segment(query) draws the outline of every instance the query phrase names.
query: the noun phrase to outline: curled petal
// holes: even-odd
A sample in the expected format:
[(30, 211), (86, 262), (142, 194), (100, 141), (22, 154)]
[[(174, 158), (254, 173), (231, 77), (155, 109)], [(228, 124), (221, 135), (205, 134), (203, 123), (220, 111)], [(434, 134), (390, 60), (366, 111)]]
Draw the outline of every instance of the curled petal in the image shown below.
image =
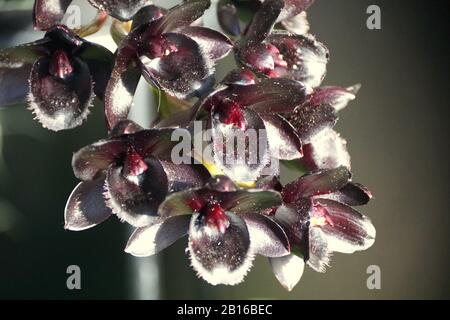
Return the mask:
[(289, 121), (296, 129), (302, 141), (307, 142), (311, 141), (312, 137), (324, 130), (334, 127), (338, 119), (337, 112), (331, 105), (325, 104), (320, 105), (316, 106), (306, 104), (297, 108), (291, 116), (290, 114)]
[(53, 26), (61, 21), (66, 11), (72, 0), (36, 0), (34, 4), (33, 13), (33, 21), (35, 29), (45, 30), (49, 29)]
[(177, 32), (185, 35), (196, 41), (200, 46), (203, 52), (204, 53), (213, 60), (217, 60), (222, 58), (228, 54), (232, 48), (233, 44), (230, 39), (221, 33), (212, 29), (204, 27), (193, 26), (189, 26), (181, 29), (177, 31)]
[(342, 166), (334, 169), (325, 170), (310, 174), (305, 175), (286, 185), (282, 192), (283, 200), (288, 203), (296, 202), (299, 199), (319, 195), (332, 193), (337, 191), (345, 186), (351, 178), (351, 174), (346, 167)]
[(300, 258), (294, 254), (291, 254), (283, 257), (271, 258), (269, 259), (272, 269), (273, 273), (280, 283), (286, 290), (291, 291), (301, 279), (304, 269), (304, 261)]
[(247, 43), (244, 45), (252, 45), (261, 42), (269, 35), (273, 28), (284, 6), (284, 0), (266, 0), (255, 14), (251, 22), (246, 31)]
[(161, 36), (165, 46), (171, 47), (160, 57), (152, 57), (150, 53), (143, 53), (140, 57), (140, 61), (143, 68), (143, 73), (147, 80), (168, 93), (178, 98), (183, 99), (199, 91), (204, 90), (203, 86), (209, 83), (209, 78), (213, 73), (213, 61), (203, 53), (199, 44), (185, 35), (178, 33), (167, 33)]
[(302, 12), (290, 18), (281, 21), (281, 23), (285, 29), (295, 34), (300, 35), (304, 35), (308, 33), (310, 28), (310, 27), (309, 23), (307, 19), (307, 15), (305, 11)]
[(153, 5), (149, 5), (144, 7), (138, 12), (136, 14), (133, 18), (132, 23), (131, 30), (133, 30), (141, 25), (149, 23), (159, 19), (165, 14), (166, 14), (167, 10), (163, 8)]
[(197, 271), (197, 275), (213, 285), (221, 284), (234, 285), (242, 282), (248, 271), (251, 267), (254, 256), (250, 249), (250, 238), (246, 224), (240, 217), (230, 212), (225, 212), (228, 219), (228, 225), (226, 229), (223, 233), (216, 230), (207, 225), (199, 214), (194, 214), (191, 220), (189, 232), (189, 253), (192, 266)]
[(144, 257), (153, 255), (158, 253), (171, 245), (179, 239), (187, 235), (189, 228), (190, 216), (176, 216), (146, 227), (137, 228), (130, 237), (124, 251), (138, 257)]
[(168, 185), (168, 191), (172, 193), (184, 190), (188, 188), (198, 188), (203, 186), (210, 177), (208, 171), (201, 165), (194, 165), (182, 164), (176, 165), (169, 161), (158, 161), (164, 171), (167, 177)]
[(81, 182), (78, 184), (72, 192), (67, 202), (65, 209), (65, 229), (76, 231), (84, 230), (95, 226), (109, 218), (112, 213), (110, 209), (105, 204), (103, 197), (103, 191), (104, 177), (100, 177), (99, 179), (91, 181)]
[(320, 227), (327, 239), (329, 250), (345, 253), (352, 253), (356, 251), (365, 250), (372, 246), (375, 240), (376, 230), (368, 217), (364, 216), (352, 208), (344, 204), (328, 199), (319, 199), (314, 200), (315, 209), (320, 211), (323, 210), (326, 219), (326, 223)]
[(238, 14), (237, 9), (233, 2), (229, 0), (219, 0), (217, 10), (217, 14), (219, 23), (221, 27), (226, 33), (231, 35), (236, 36), (240, 35), (241, 31), (239, 22), (239, 18)]
[(344, 166), (350, 169), (351, 165), (350, 156), (347, 150), (347, 142), (337, 132), (332, 129), (325, 129), (308, 139), (310, 140), (308, 144), (303, 145), (303, 157), (300, 161), (307, 169), (311, 171), (319, 169), (332, 169), (340, 166)]
[(340, 202), (350, 206), (355, 206), (364, 205), (368, 203), (372, 197), (371, 192), (367, 188), (362, 185), (357, 183), (350, 182), (337, 191), (331, 194), (319, 196), (322, 198), (326, 198)]
[(110, 15), (115, 18), (124, 21), (131, 20), (136, 13), (142, 8), (152, 3), (148, 0), (125, 0), (127, 1), (119, 0), (106, 1), (104, 0), (88, 0), (92, 5), (100, 10), (106, 11)]
[(290, 160), (302, 158), (302, 143), (295, 129), (286, 119), (279, 115), (273, 115), (265, 114), (267, 115), (260, 115), (264, 122), (269, 141), (269, 146), (271, 150), (271, 155), (282, 160)]
[(311, 268), (317, 272), (323, 273), (330, 264), (330, 260), (332, 255), (332, 250), (329, 249), (328, 242), (327, 238), (322, 230), (318, 228), (309, 228), (309, 238), (308, 236), (309, 244), (309, 249), (307, 263)]
[(314, 88), (320, 85), (326, 74), (326, 68), (329, 58), (329, 51), (323, 44), (316, 40), (314, 36), (310, 35), (295, 35), (283, 31), (273, 32), (266, 40), (266, 43), (270, 44), (276, 48), (281, 56), (282, 63), (275, 67), (271, 77), (285, 77), (299, 81), (310, 87)]
[(153, 30), (153, 34), (161, 34), (173, 31), (179, 28), (183, 27), (188, 26), (194, 22), (203, 15), (204, 11), (208, 9), (211, 3), (210, 0), (191, 0), (180, 4), (168, 10), (162, 19), (158, 20), (152, 28)]
[(312, 202), (308, 199), (304, 199), (294, 204), (285, 204), (279, 207), (272, 218), (282, 227), (288, 237), (291, 248), (296, 245), (304, 256), (305, 260), (308, 258), (308, 224), (310, 211), (312, 207)]
[(347, 88), (332, 86), (320, 87), (314, 90), (307, 104), (316, 105), (327, 104), (332, 106), (336, 111), (339, 111), (346, 107), (349, 102), (355, 99), (356, 95), (362, 85), (357, 84)]
[(73, 128), (81, 125), (89, 113), (89, 108), (91, 105), (93, 97), (93, 84), (89, 69), (85, 63), (76, 57), (73, 60), (74, 73), (67, 79), (59, 79), (48, 73), (50, 62), (48, 58), (41, 58), (33, 65), (30, 76), (30, 91), (28, 97), (29, 107), (43, 127), (56, 131)]
[(81, 180), (94, 180), (99, 174), (105, 170), (117, 159), (119, 155), (125, 153), (127, 145), (123, 139), (112, 139), (110, 140), (102, 140), (81, 149), (74, 154), (72, 160), (72, 165), (75, 176)]
[(249, 231), (252, 250), (257, 254), (273, 258), (287, 256), (290, 252), (290, 248), (288, 239), (285, 233), (281, 227), (268, 217), (258, 213), (249, 213), (241, 215), (241, 217), (245, 222)]

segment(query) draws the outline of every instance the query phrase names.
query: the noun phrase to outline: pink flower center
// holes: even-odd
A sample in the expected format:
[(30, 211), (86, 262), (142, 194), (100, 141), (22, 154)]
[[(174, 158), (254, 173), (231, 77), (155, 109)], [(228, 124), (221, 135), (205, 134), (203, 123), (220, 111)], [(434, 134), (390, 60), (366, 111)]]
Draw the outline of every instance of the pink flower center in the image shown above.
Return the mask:
[(148, 170), (148, 166), (144, 160), (140, 155), (134, 148), (129, 148), (125, 159), (124, 168), (124, 174), (127, 176), (137, 176), (143, 173)]
[(178, 49), (175, 44), (172, 43), (168, 41), (163, 37), (161, 36), (151, 37), (150, 43), (148, 48), (149, 52), (149, 56), (152, 58), (159, 58), (170, 55), (171, 53), (178, 52)]
[(244, 131), (247, 129), (247, 125), (248, 125), (243, 112), (240, 105), (233, 101), (229, 100), (226, 102), (224, 102), (222, 111), (220, 119), (222, 123), (226, 124), (230, 124)]
[(56, 77), (61, 79), (65, 79), (69, 76), (74, 72), (74, 68), (68, 56), (64, 50), (58, 49), (60, 50), (55, 51), (51, 58), (49, 69), (50, 74)]
[(214, 203), (209, 205), (206, 209), (205, 216), (205, 220), (206, 224), (210, 227), (216, 228), (220, 233), (224, 233), (225, 232), (229, 225), (229, 220), (225, 213), (225, 212), (219, 203)]

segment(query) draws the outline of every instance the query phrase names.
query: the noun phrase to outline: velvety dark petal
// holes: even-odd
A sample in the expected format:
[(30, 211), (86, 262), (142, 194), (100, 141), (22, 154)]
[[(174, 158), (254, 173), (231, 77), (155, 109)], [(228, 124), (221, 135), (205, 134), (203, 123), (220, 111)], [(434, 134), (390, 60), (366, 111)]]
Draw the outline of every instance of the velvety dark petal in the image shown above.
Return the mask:
[(144, 161), (148, 167), (142, 174), (126, 176), (124, 168), (117, 166), (112, 166), (108, 169), (105, 184), (105, 191), (104, 196), (106, 204), (122, 221), (125, 221), (134, 226), (139, 227), (150, 225), (158, 219), (157, 214), (158, 206), (163, 200), (168, 191), (167, 180), (164, 171), (157, 168), (148, 158)]
[(30, 76), (30, 92), (28, 96), (29, 108), (43, 127), (56, 131), (73, 128), (81, 125), (89, 113), (89, 108), (91, 105), (93, 97), (93, 87), (92, 80), (89, 69), (85, 63), (76, 57), (71, 61), (73, 68), (72, 74), (66, 79), (60, 79), (49, 73), (51, 60), (47, 58), (40, 58), (33, 66)]
[(82, 59), (88, 66), (94, 83), (94, 91), (96, 95), (99, 99), (103, 100), (108, 82), (110, 78), (115, 59), (114, 54), (104, 47), (97, 44), (91, 43), (86, 41), (76, 53), (76, 55)]
[(247, 69), (237, 69), (239, 70), (234, 70), (227, 74), (227, 76), (221, 82), (228, 85), (232, 84), (237, 85), (251, 85), (256, 83), (257, 79), (256, 75), (251, 71)]
[(293, 125), (303, 142), (307, 143), (311, 141), (312, 137), (324, 130), (334, 127), (338, 119), (337, 111), (330, 105), (324, 104), (316, 106), (306, 104), (297, 108), (290, 116), (288, 120)]
[(339, 87), (335, 86), (329, 86), (316, 88), (309, 98), (308, 104), (315, 105), (327, 104), (330, 105), (337, 111), (341, 110), (346, 107), (349, 102), (355, 99), (356, 95), (362, 85), (357, 84), (356, 85), (346, 88)]
[(91, 181), (81, 182), (77, 185), (70, 195), (65, 208), (65, 229), (76, 231), (84, 230), (95, 226), (109, 218), (112, 212), (105, 204), (103, 197), (103, 191), (104, 177), (100, 177), (99, 179)]
[(275, 47), (278, 51), (280, 62), (275, 67), (273, 71), (270, 75), (272, 77), (284, 77), (300, 81), (306, 85), (313, 88), (319, 86), (326, 74), (326, 68), (329, 58), (329, 51), (323, 44), (316, 40), (314, 36), (310, 35), (297, 35), (282, 31), (277, 31), (272, 34), (266, 39), (266, 43)]
[(274, 216), (272, 216), (275, 222), (279, 224), (283, 229), (288, 237), (291, 248), (295, 246), (299, 247), (306, 261), (308, 254), (308, 229), (309, 215), (312, 207), (312, 203), (308, 198), (291, 205), (284, 204), (277, 209)]
[(219, 0), (217, 7), (218, 20), (221, 27), (226, 33), (231, 35), (236, 36), (240, 35), (241, 31), (239, 22), (239, 18), (238, 14), (237, 9), (232, 0)]
[(228, 222), (225, 232), (220, 232), (216, 229), (209, 226), (199, 214), (193, 214), (189, 231), (189, 252), (191, 263), (199, 276), (208, 282), (213, 285), (221, 284), (234, 285), (242, 282), (248, 271), (251, 267), (254, 256), (250, 248), (250, 238), (246, 224), (241, 218), (231, 212), (226, 212)]
[(376, 230), (368, 217), (364, 216), (352, 208), (344, 204), (328, 199), (321, 199), (319, 198), (314, 200), (314, 205), (313, 216), (320, 218), (322, 215), (325, 219), (318, 227), (323, 231), (327, 239), (328, 247), (331, 251), (335, 251), (345, 253), (352, 253), (356, 251), (365, 250), (371, 246), (375, 240)]
[(141, 25), (149, 23), (154, 21), (162, 17), (167, 11), (166, 9), (153, 5), (149, 5), (144, 7), (133, 17), (131, 30), (133, 30)]
[(302, 12), (290, 18), (286, 19), (284, 19), (281, 23), (285, 29), (295, 34), (302, 35), (306, 35), (309, 31), (310, 27), (309, 23), (307, 19), (307, 15), (305, 11)]
[(179, 239), (187, 235), (189, 228), (190, 216), (175, 216), (146, 227), (137, 228), (130, 237), (124, 251), (138, 257), (144, 257), (153, 255), (158, 253), (171, 245)]
[(51, 43), (48, 45), (51, 47), (56, 44), (58, 48), (73, 49), (82, 45), (86, 41), (79, 36), (68, 27), (65, 25), (57, 24), (59, 25), (55, 25), (46, 32), (45, 37), (51, 40)]
[(324, 233), (321, 229), (312, 227), (309, 230), (309, 255), (307, 260), (307, 264), (314, 270), (321, 273), (325, 272), (327, 267), (329, 266), (332, 253), (328, 246), (328, 242), (326, 237)]
[(250, 182), (254, 181), (262, 174), (262, 170), (269, 164), (270, 157), (267, 133), (265, 130), (264, 123), (260, 117), (255, 111), (244, 108), (225, 108), (223, 104), (220, 112), (215, 112), (215, 109), (212, 110), (212, 139), (213, 161), (215, 166), (222, 172), (236, 182)]
[(231, 192), (222, 194), (222, 198), (223, 208), (229, 211), (233, 212), (237, 214), (254, 213), (259, 213), (267, 209), (271, 209), (276, 208), (282, 204), (280, 192), (272, 191), (265, 191), (254, 189), (250, 189), (248, 190), (240, 190), (235, 192)]
[(161, 34), (173, 31), (181, 27), (189, 26), (191, 24), (203, 15), (204, 11), (209, 8), (210, 4), (210, 0), (191, 0), (182, 3), (168, 10), (164, 17), (157, 22), (152, 28), (153, 30), (153, 34)]
[(251, 249), (257, 254), (273, 258), (287, 256), (290, 252), (290, 247), (288, 239), (285, 233), (281, 227), (268, 217), (265, 216), (258, 213), (247, 213), (240, 216), (246, 223), (250, 235)]
[(201, 187), (209, 180), (210, 176), (206, 168), (202, 165), (178, 164), (174, 164), (169, 161), (159, 161), (159, 162), (167, 177), (168, 183), (168, 188), (169, 192), (176, 192), (184, 190), (190, 188), (197, 188)]
[(290, 160), (302, 158), (302, 143), (296, 131), (288, 121), (280, 115), (272, 114), (260, 115), (264, 122), (267, 132), (270, 150), (273, 157), (283, 160)]
[(111, 74), (106, 90), (104, 105), (107, 122), (109, 129), (113, 128), (120, 120), (126, 119), (131, 108), (135, 92), (141, 76), (141, 72), (136, 63), (136, 50), (126, 38), (121, 46), (118, 50), (114, 67)]
[(334, 200), (345, 204), (351, 206), (355, 206), (364, 205), (368, 203), (372, 197), (371, 192), (367, 188), (362, 185), (357, 183), (350, 182), (337, 191), (327, 195), (323, 195), (319, 197), (325, 198)]
[(147, 0), (106, 0), (108, 1), (102, 0), (88, 0), (91, 4), (100, 10), (108, 11), (108, 14), (122, 21), (126, 21), (131, 20), (136, 13), (143, 7), (151, 4), (151, 1)]
[(202, 190), (194, 189), (192, 190), (187, 190), (174, 193), (168, 195), (164, 201), (160, 205), (158, 211), (158, 216), (164, 219), (174, 216), (184, 215), (188, 215), (193, 213), (197, 210), (194, 209), (201, 209), (205, 201), (201, 192)]
[(194, 94), (198, 91), (203, 90), (203, 84), (209, 81), (209, 76), (213, 74), (213, 61), (208, 58), (202, 51), (199, 44), (190, 38), (179, 33), (167, 33), (160, 37), (164, 45), (170, 47), (169, 52), (165, 53), (160, 57), (154, 57), (141, 54), (140, 59), (146, 79), (169, 94), (181, 99), (183, 99), (190, 95)]
[(299, 161), (310, 171), (321, 169), (332, 169), (341, 166), (345, 166), (350, 169), (351, 167), (350, 156), (347, 150), (347, 142), (336, 132), (332, 129), (324, 129), (309, 139), (309, 143), (303, 145), (303, 158)]
[(54, 25), (59, 23), (63, 18), (66, 11), (72, 0), (35, 0), (33, 12), (33, 19), (34, 27), (38, 29), (45, 30), (49, 29)]
[(319, 195), (333, 193), (344, 187), (349, 181), (352, 175), (346, 167), (342, 166), (334, 169), (325, 170), (305, 175), (290, 183), (285, 186), (282, 192), (284, 202), (293, 203), (302, 198)]
[(272, 258), (269, 259), (273, 272), (275, 276), (280, 283), (286, 290), (291, 291), (301, 279), (304, 269), (304, 260), (294, 254), (290, 254), (284, 257)]
[(189, 26), (176, 31), (185, 35), (196, 41), (200, 46), (203, 52), (209, 57), (214, 60), (220, 59), (227, 55), (231, 50), (233, 46), (232, 41), (227, 37), (221, 33), (215, 30), (209, 28), (203, 27), (194, 26)]
[(118, 122), (114, 128), (113, 127), (110, 133), (110, 137), (117, 137), (126, 134), (131, 134), (145, 129), (133, 121), (128, 119), (126, 120), (122, 120)]
[(76, 177), (81, 180), (92, 180), (96, 178), (98, 174), (102, 172), (110, 166), (120, 155), (125, 153), (127, 145), (123, 139), (111, 139), (109, 140), (102, 140), (82, 148), (73, 155), (72, 162), (73, 171)]
[(284, 6), (284, 0), (266, 0), (261, 6), (259, 10), (255, 14), (250, 24), (247, 29), (246, 33), (247, 41), (248, 42), (245, 46), (256, 44), (262, 42), (269, 35), (279, 16)]
[(32, 66), (35, 61), (46, 54), (46, 50), (45, 46), (48, 42), (48, 40), (39, 40), (39, 41), (32, 43), (11, 48), (1, 49), (0, 52), (0, 108), (24, 102), (29, 91), (29, 78)]

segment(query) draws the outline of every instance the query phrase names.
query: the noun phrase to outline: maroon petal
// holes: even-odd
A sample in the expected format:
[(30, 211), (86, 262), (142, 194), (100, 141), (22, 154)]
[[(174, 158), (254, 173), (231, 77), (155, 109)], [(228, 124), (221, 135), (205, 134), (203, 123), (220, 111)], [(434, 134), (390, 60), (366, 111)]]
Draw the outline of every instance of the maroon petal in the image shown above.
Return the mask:
[(302, 158), (302, 143), (296, 131), (286, 119), (279, 115), (273, 115), (265, 114), (267, 115), (260, 115), (264, 122), (269, 141), (269, 146), (271, 150), (271, 155), (282, 160), (290, 160)]
[[(70, 74), (66, 76), (62, 74), (55, 76), (52, 72), (52, 64), (56, 58), (41, 58), (33, 65), (30, 76), (30, 92), (28, 97), (29, 107), (43, 127), (56, 131), (74, 128), (82, 124), (89, 112), (93, 97), (93, 85), (92, 80), (88, 66), (82, 61), (75, 57), (67, 64)], [(64, 71), (62, 68), (56, 72)]]
[(136, 14), (133, 18), (132, 23), (131, 30), (133, 30), (142, 25), (145, 24), (152, 22), (161, 18), (167, 11), (166, 9), (153, 5), (149, 5), (144, 7), (138, 12)]
[(291, 254), (283, 257), (273, 258), (269, 259), (273, 272), (275, 276), (280, 283), (286, 290), (291, 291), (301, 279), (304, 269), (304, 260), (294, 254)]
[(349, 181), (351, 177), (351, 174), (347, 168), (342, 166), (338, 168), (329, 170), (325, 170), (310, 174), (305, 175), (290, 183), (285, 186), (282, 192), (283, 200), (288, 203), (294, 203), (299, 199), (319, 195), (333, 193), (344, 187)]
[(229, 73), (227, 75), (221, 82), (227, 85), (233, 84), (236, 85), (251, 85), (256, 83), (257, 79), (256, 75), (251, 71), (247, 69), (239, 69), (237, 70), (233, 70)]
[(60, 23), (66, 11), (72, 0), (35, 0), (33, 11), (33, 19), (34, 27), (37, 29), (45, 30), (49, 29), (56, 24)]
[(104, 105), (107, 122), (109, 129), (113, 128), (119, 121), (127, 118), (129, 113), (141, 74), (140, 70), (136, 63), (136, 52), (134, 46), (126, 38), (121, 46), (118, 50), (114, 67), (111, 74), (111, 77), (107, 85)]
[(102, 140), (81, 149), (74, 154), (72, 160), (72, 165), (75, 176), (81, 180), (93, 180), (100, 173), (107, 169), (121, 154), (125, 153), (127, 145), (123, 139), (112, 139), (110, 140)]
[(100, 10), (106, 11), (111, 16), (122, 21), (126, 21), (131, 20), (136, 13), (143, 7), (151, 4), (151, 1), (147, 0), (111, 0), (107, 1), (103, 0), (88, 0), (92, 5)]
[(197, 271), (197, 275), (213, 285), (221, 284), (234, 285), (242, 282), (248, 271), (251, 267), (254, 256), (250, 250), (250, 238), (246, 224), (241, 218), (232, 213), (226, 211), (227, 223), (226, 231), (221, 232), (207, 224), (201, 215), (197, 214), (192, 215), (189, 232), (189, 253), (192, 266)]
[(103, 191), (104, 177), (100, 177), (99, 179), (91, 181), (81, 182), (74, 189), (68, 199), (65, 210), (65, 229), (76, 231), (84, 230), (95, 226), (109, 218), (112, 213), (110, 209), (105, 204), (103, 197)]
[(335, 251), (345, 253), (352, 253), (356, 251), (365, 250), (374, 244), (376, 232), (374, 227), (369, 218), (364, 216), (357, 211), (346, 205), (329, 199), (321, 199), (319, 198), (314, 200), (314, 208), (312, 216), (319, 218), (324, 217), (323, 223), (316, 226), (323, 231), (327, 239), (328, 247), (331, 251)]
[(144, 130), (145, 129), (133, 121), (126, 119), (128, 120), (123, 120), (118, 122), (114, 128), (113, 127), (110, 133), (110, 137), (117, 137), (125, 134), (129, 134), (136, 133), (136, 132)]
[(256, 189), (251, 190), (241, 190), (234, 192), (230, 192), (221, 194), (221, 200), (223, 208), (228, 211), (241, 215), (251, 213), (260, 213), (266, 210), (276, 208), (282, 204), (281, 197), (280, 193), (273, 191), (264, 191)]
[(236, 6), (234, 4), (231, 0), (219, 0), (217, 7), (217, 14), (219, 23), (221, 27), (226, 33), (231, 35), (236, 36), (240, 35), (241, 31), (239, 22), (239, 18)]
[(124, 251), (138, 257), (144, 257), (153, 255), (158, 253), (171, 245), (179, 239), (187, 235), (189, 228), (190, 216), (176, 216), (178, 217), (173, 217), (146, 227), (137, 228), (130, 237)]
[(325, 198), (337, 201), (345, 204), (351, 206), (355, 206), (364, 205), (368, 203), (372, 197), (371, 192), (367, 188), (362, 185), (355, 183), (350, 182), (339, 190), (331, 194), (319, 196), (322, 198)]
[(303, 145), (303, 158), (299, 161), (310, 171), (321, 169), (332, 169), (340, 166), (344, 166), (350, 169), (351, 165), (350, 160), (350, 156), (347, 150), (347, 142), (338, 133), (331, 129), (326, 129), (321, 131), (309, 139), (310, 140), (308, 144)]
[(81, 48), (76, 51), (76, 55), (82, 59), (88, 66), (94, 83), (94, 91), (96, 95), (99, 99), (103, 100), (108, 82), (111, 76), (111, 74), (114, 64), (115, 59), (114, 54), (104, 47), (97, 44), (92, 43), (85, 41), (81, 47)]
[(317, 106), (306, 104), (297, 108), (290, 116), (288, 120), (293, 125), (303, 142), (307, 143), (311, 141), (312, 137), (326, 129), (333, 128), (338, 119), (337, 112), (331, 105), (323, 104)]
[(181, 99), (193, 94), (197, 91), (203, 90), (204, 83), (209, 83), (209, 78), (213, 73), (213, 61), (203, 53), (199, 44), (190, 38), (179, 33), (167, 33), (158, 38), (159, 43), (154, 42), (151, 46), (152, 51), (158, 50), (162, 50), (160, 56), (155, 57), (153, 52), (144, 52), (140, 57), (140, 61), (143, 68), (143, 73), (147, 80), (165, 91), (169, 94)]
[(229, 177), (225, 176), (215, 176), (209, 180), (207, 184), (207, 188), (221, 192), (227, 192), (236, 191), (239, 189), (236, 185)]
[(0, 50), (0, 108), (24, 102), (29, 91), (29, 79), (32, 66), (36, 60), (47, 54), (45, 46), (49, 41), (45, 39), (32, 43), (15, 47), (3, 49)]
[(255, 14), (251, 22), (246, 31), (247, 42), (244, 46), (250, 46), (262, 42), (269, 35), (273, 28), (284, 6), (284, 0), (266, 0)]
[(232, 50), (233, 44), (230, 39), (221, 33), (210, 28), (194, 26), (189, 26), (191, 27), (186, 27), (179, 30), (177, 32), (185, 35), (196, 41), (200, 46), (204, 53), (213, 60), (217, 60), (222, 58), (228, 54)]
[(329, 51), (323, 44), (316, 40), (314, 36), (310, 35), (297, 35), (282, 31), (277, 31), (268, 36), (265, 43), (271, 45), (276, 48), (275, 59), (281, 59), (275, 66), (270, 75), (272, 77), (283, 77), (293, 79), (299, 81), (312, 88), (319, 86), (326, 74), (326, 68), (329, 58)]
[(309, 98), (308, 104), (315, 105), (327, 104), (332, 106), (336, 111), (338, 111), (346, 107), (349, 102), (355, 99), (356, 95), (362, 85), (357, 84), (356, 85), (346, 88), (339, 87), (335, 86), (329, 86), (316, 88)]
[(288, 239), (285, 233), (281, 227), (268, 217), (265, 216), (258, 213), (249, 213), (241, 215), (241, 217), (247, 225), (250, 236), (251, 247), (254, 252), (261, 255), (272, 258), (285, 256), (290, 253), (290, 247)]
[(153, 34), (161, 34), (173, 31), (179, 28), (188, 26), (202, 16), (205, 10), (207, 10), (210, 6), (210, 0), (191, 0), (182, 3), (168, 10), (164, 17), (157, 22), (152, 28), (153, 30)]

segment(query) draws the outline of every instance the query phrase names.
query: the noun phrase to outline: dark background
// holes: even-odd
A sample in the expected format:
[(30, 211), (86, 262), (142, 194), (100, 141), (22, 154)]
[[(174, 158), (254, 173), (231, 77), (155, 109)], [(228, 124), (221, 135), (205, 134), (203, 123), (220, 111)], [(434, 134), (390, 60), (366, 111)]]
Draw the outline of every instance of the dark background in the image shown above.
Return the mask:
[[(375, 0), (317, 0), (308, 12), (313, 32), (330, 49), (331, 59), (325, 84), (348, 85), (360, 82), (363, 86), (355, 101), (341, 113), (338, 129), (347, 140), (352, 157), (354, 180), (366, 184), (373, 192), (376, 198), (362, 211), (370, 217), (377, 229), (377, 241), (369, 250), (351, 255), (335, 254), (327, 274), (319, 274), (306, 267), (301, 281), (291, 293), (284, 291), (273, 276), (267, 261), (259, 257), (243, 284), (233, 287), (213, 287), (197, 279), (184, 252), (185, 242), (181, 241), (148, 263), (159, 263), (159, 298), (192, 298), (377, 299), (450, 298), (449, 201), (448, 103), (449, 99), (449, 1)], [(77, 182), (72, 173), (70, 162), (73, 151), (105, 136), (101, 108), (97, 106), (85, 125), (75, 130), (55, 134), (40, 127), (29, 111), (22, 107), (1, 111), (0, 119), (0, 298), (44, 298), (73, 299), (111, 298), (118, 299), (146, 297), (139, 293), (136, 274), (155, 271), (141, 266), (136, 271), (136, 261), (121, 251), (131, 230), (113, 218), (92, 230), (76, 233), (63, 230), (63, 211), (67, 197)], [(28, 14), (4, 13), (0, 15), (0, 47), (9, 46), (15, 35), (14, 26), (24, 23), (20, 30), (31, 30), (27, 23), (32, 17)], [(66, 267), (72, 264), (80, 265), (82, 272), (82, 291), (66, 290)], [(380, 5), (382, 15), (382, 30), (366, 29), (366, 8), (372, 4)], [(377, 264), (381, 269), (381, 290), (368, 290), (366, 286), (366, 267)]]

